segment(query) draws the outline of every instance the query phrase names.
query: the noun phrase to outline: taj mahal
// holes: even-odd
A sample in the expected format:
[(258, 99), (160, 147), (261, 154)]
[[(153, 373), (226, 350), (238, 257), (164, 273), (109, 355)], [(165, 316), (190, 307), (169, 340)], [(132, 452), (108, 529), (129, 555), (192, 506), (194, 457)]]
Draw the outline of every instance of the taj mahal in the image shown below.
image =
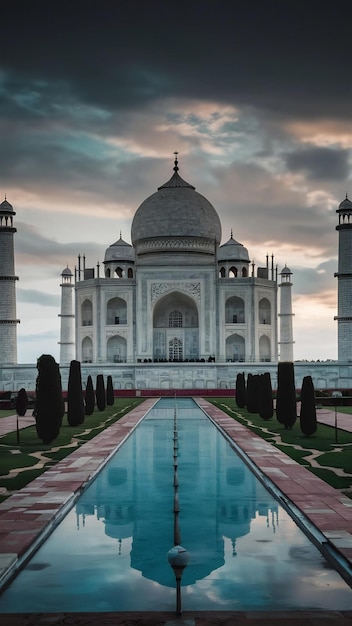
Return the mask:
[[(103, 262), (91, 267), (84, 256), (79, 256), (73, 272), (68, 266), (61, 272), (60, 365), (64, 386), (67, 379), (70, 360), (77, 359), (82, 363), (82, 375), (112, 374), (115, 390), (141, 392), (145, 390), (183, 390), (234, 389), (237, 371), (259, 373), (270, 371), (275, 386), (278, 361), (294, 361), (294, 344), (292, 295), (293, 279), (291, 270), (286, 266), (279, 270), (271, 254), (260, 267), (251, 262), (247, 248), (235, 239), (232, 231), (223, 245), (221, 223), (215, 207), (189, 183), (180, 176), (178, 157), (176, 152), (171, 178), (141, 203), (132, 220), (130, 245), (120, 237), (106, 249)], [(352, 203), (347, 197), (338, 207), (339, 256), (337, 276), (338, 296), (338, 361), (329, 363), (295, 363), (298, 388), (304, 375), (312, 374), (315, 385), (323, 389), (350, 388), (352, 368)], [(36, 365), (17, 365), (15, 266), (14, 237), (15, 231), (13, 206), (5, 199), (0, 205), (0, 390), (35, 387)]]

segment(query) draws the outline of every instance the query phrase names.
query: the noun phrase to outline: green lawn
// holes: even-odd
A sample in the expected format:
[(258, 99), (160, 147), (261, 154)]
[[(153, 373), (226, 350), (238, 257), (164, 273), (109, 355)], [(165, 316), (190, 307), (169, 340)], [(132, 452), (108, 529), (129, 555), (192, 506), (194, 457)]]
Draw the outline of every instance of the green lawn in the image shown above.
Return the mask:
[[(257, 414), (250, 414), (244, 409), (239, 409), (233, 398), (206, 398), (211, 402), (261, 437), (307, 468), (335, 488), (343, 490), (350, 496), (349, 490), (352, 490), (352, 433), (338, 429), (337, 443), (335, 443), (335, 429), (319, 423), (316, 433), (310, 437), (306, 437), (301, 433), (299, 417), (291, 430), (286, 430), (276, 419), (275, 413), (271, 420), (265, 421)], [(320, 466), (314, 467), (309, 457), (314, 450), (322, 453), (314, 460)], [(330, 468), (342, 469), (345, 475), (339, 476)], [(352, 407), (342, 407), (348, 409)]]
[[(68, 455), (80, 446), (119, 419), (126, 413), (141, 403), (144, 399), (134, 398), (117, 398), (113, 406), (106, 407), (105, 411), (101, 412), (95, 410), (91, 416), (86, 416), (84, 423), (76, 427), (69, 426), (65, 414), (59, 436), (50, 445), (44, 445), (38, 437), (35, 426), (31, 426), (20, 431), (20, 443), (17, 444), (15, 431), (0, 438), (0, 488), (4, 493), (0, 493), (0, 501), (6, 498), (10, 492), (20, 489), (51, 466)], [(19, 467), (23, 471), (19, 473), (14, 473)]]
[(15, 409), (10, 409), (8, 410), (0, 410), (0, 420), (2, 417), (6, 417), (17, 414)]

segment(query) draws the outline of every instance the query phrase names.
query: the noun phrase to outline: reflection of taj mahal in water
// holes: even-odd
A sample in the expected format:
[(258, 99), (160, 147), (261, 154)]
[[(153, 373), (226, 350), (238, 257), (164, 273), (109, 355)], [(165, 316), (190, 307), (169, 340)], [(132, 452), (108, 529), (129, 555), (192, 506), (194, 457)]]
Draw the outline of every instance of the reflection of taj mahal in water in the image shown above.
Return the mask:
[[(132, 441), (127, 441), (102, 476), (102, 482), (93, 483), (76, 508), (78, 526), (89, 525), (89, 517), (95, 515), (105, 527), (105, 534), (116, 540), (116, 556), (130, 554), (131, 567), (141, 572), (144, 577), (174, 587), (174, 578), (165, 557), (172, 544), (173, 529), (172, 450), (172, 429), (165, 429), (165, 420), (171, 421), (173, 409), (161, 410), (162, 415), (143, 430), (136, 429)], [(191, 437), (187, 425), (188, 420), (192, 420), (192, 413), (188, 412), (184, 422), (179, 421), (179, 447), (180, 521), (182, 544), (191, 548), (192, 558), (183, 575), (183, 584), (191, 584), (210, 575), (215, 570), (224, 565), (225, 543), (236, 557), (236, 542), (249, 533), (252, 520), (259, 516), (263, 518), (263, 523), (275, 532), (277, 521), (277, 504), (229, 446), (220, 437), (210, 438), (208, 430), (201, 421)], [(181, 467), (192, 466), (192, 478), (186, 479)], [(122, 456), (125, 448), (126, 457)]]

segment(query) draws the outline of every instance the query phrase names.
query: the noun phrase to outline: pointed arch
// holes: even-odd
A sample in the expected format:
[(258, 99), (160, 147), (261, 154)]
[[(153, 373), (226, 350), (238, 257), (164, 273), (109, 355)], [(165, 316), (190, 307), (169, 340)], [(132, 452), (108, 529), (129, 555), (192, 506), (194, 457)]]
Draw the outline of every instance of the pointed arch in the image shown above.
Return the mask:
[(93, 325), (93, 308), (92, 303), (90, 299), (85, 299), (82, 304), (81, 307), (81, 316), (82, 326), (89, 326)]
[(259, 302), (259, 323), (262, 324), (271, 324), (271, 307), (270, 303), (268, 299), (264, 297)]
[(109, 299), (107, 303), (106, 317), (106, 321), (107, 325), (123, 324), (127, 324), (127, 304), (125, 300), (118, 297)]
[(265, 335), (262, 335), (259, 339), (259, 357), (260, 361), (270, 362), (271, 360), (271, 345), (269, 337)]
[(107, 342), (107, 359), (109, 362), (113, 362), (117, 363), (126, 362), (127, 358), (127, 343), (125, 338), (117, 335), (113, 335), (115, 336), (109, 338)]
[(199, 331), (198, 310), (197, 305), (193, 299), (189, 296), (180, 292), (175, 291), (160, 298), (155, 305), (153, 313), (153, 357), (155, 361), (182, 360), (197, 360), (199, 357)]
[(92, 339), (89, 337), (85, 337), (82, 341), (81, 347), (82, 355), (82, 362), (85, 363), (91, 363), (93, 360), (93, 346)]
[(226, 338), (226, 360), (235, 362), (240, 361), (245, 361), (245, 341), (243, 337), (235, 333)]
[(225, 307), (225, 324), (241, 323), (245, 323), (245, 304), (243, 299), (236, 296), (232, 296), (226, 300)]

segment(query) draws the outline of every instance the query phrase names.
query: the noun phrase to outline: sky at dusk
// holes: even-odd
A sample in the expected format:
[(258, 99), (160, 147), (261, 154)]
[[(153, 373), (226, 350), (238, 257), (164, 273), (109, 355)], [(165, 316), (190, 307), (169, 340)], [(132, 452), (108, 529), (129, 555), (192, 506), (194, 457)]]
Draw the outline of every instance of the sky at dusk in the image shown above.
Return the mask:
[(88, 268), (103, 262), (105, 249), (121, 236), (129, 243), (132, 218), (139, 205), (172, 175), (173, 152), (178, 150), (180, 174), (214, 205), (222, 222), (223, 244), (232, 235), (248, 248), (250, 259), (257, 265), (265, 265), (267, 254), (272, 255), (280, 273), (286, 263), (292, 271), (294, 319), (295, 359), (337, 359), (337, 278), (337, 208), (347, 193), (352, 197), (351, 150), (352, 146), (351, 7), (349, 0), (218, 1), (144, 1), (34, 0), (27, 2), (13, 0), (3, 8), (0, 48), (0, 195), (14, 205), (16, 233), (15, 238), (17, 287), (18, 363), (32, 363), (44, 352), (59, 358), (60, 273), (67, 265), (74, 271), (78, 254), (85, 255)]

